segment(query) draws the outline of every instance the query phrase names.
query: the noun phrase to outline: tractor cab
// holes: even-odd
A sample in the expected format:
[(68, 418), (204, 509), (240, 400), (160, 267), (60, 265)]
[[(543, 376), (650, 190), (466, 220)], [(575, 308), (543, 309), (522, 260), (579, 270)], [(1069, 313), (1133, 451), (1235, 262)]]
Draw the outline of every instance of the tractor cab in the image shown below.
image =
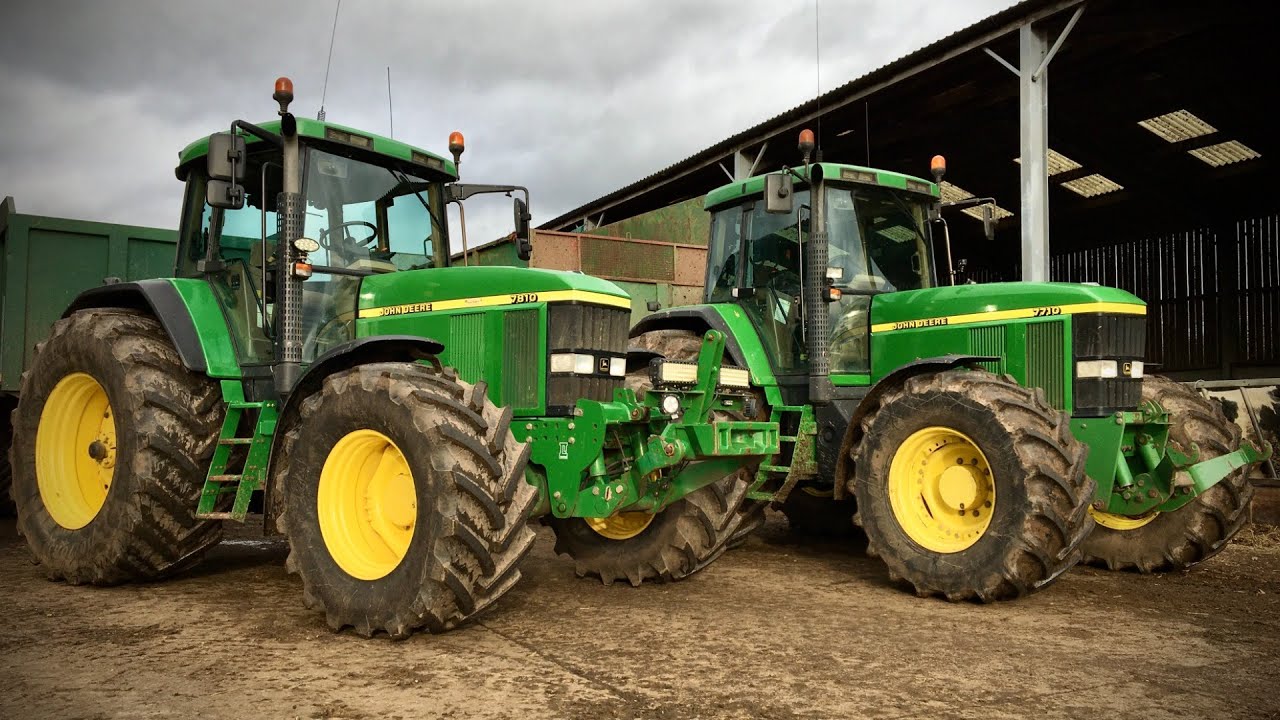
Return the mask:
[[(916, 178), (849, 165), (818, 163), (799, 171), (787, 171), (793, 181), (784, 192), (791, 202), (778, 202), (769, 176), (759, 176), (710, 193), (705, 206), (712, 212), (706, 302), (739, 304), (756, 327), (778, 374), (807, 374), (810, 362), (810, 312), (826, 312), (831, 374), (869, 373), (869, 308), (875, 294), (933, 287), (936, 283), (928, 220), (939, 200), (937, 185)], [(810, 266), (814, 257), (811, 239), (816, 230), (827, 233), (827, 253), (824, 272), (814, 273)], [(818, 279), (818, 286), (805, 291), (811, 277)]]
[[(352, 315), (356, 305), (359, 280), (366, 275), (449, 265), (450, 241), (445, 211), (446, 184), (457, 177), (443, 159), (412, 149), (418, 164), (366, 151), (359, 146), (367, 139), (330, 124), (298, 119), (304, 216), (302, 237), (315, 242), (306, 258), (311, 276), (304, 286), (301, 317), (304, 363), (353, 336)], [(264, 142), (249, 143), (245, 155), (245, 187), (240, 208), (215, 207), (208, 200), (211, 178), (201, 157), (207, 150), (208, 140), (188, 146), (178, 173), (186, 179), (186, 197), (176, 272), (178, 277), (208, 277), (220, 299), (235, 338), (241, 363), (272, 363), (277, 304), (275, 275), (281, 266), (277, 197), (283, 188), (279, 150)], [(279, 131), (279, 121), (259, 126), (269, 132)]]
[[(523, 191), (526, 200), (516, 199), (517, 239), (527, 244), (528, 194), (521, 186), (459, 184), (457, 167), (465, 142), (459, 132), (449, 137), (454, 162), (418, 148), (330, 123), (292, 117), (292, 134), (298, 141), (298, 177), (303, 221), (299, 238), (287, 254), (279, 243), (281, 227), (278, 199), (285, 186), (281, 149), (282, 120), (254, 125), (238, 121), (237, 134), (218, 134), (191, 144), (180, 155), (178, 177), (187, 183), (176, 272), (177, 277), (206, 277), (214, 289), (232, 332), (240, 365), (265, 367), (276, 361), (276, 327), (283, 322), (276, 292), (285, 270), (304, 280), (298, 313), (302, 364), (357, 336), (355, 325), (362, 278), (391, 272), (449, 267), (453, 253), (445, 205), (478, 193)], [(225, 157), (239, 158), (232, 182)]]

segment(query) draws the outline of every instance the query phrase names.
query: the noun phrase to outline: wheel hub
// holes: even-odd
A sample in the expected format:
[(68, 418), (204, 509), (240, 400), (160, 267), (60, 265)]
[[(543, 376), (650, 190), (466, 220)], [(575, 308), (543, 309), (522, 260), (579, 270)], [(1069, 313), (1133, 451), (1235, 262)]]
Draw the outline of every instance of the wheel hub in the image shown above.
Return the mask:
[(380, 432), (362, 429), (347, 434), (334, 445), (324, 463), (317, 491), (317, 511), (322, 536), (330, 556), (343, 571), (361, 580), (375, 580), (390, 574), (405, 557), (414, 534), (417, 515), (417, 495), (413, 475), (406, 459), (396, 444)]
[(37, 429), (35, 460), (37, 481), (42, 503), (53, 520), (65, 529), (74, 530), (84, 527), (97, 516), (104, 504), (113, 479), (116, 460), (116, 431), (111, 404), (103, 386), (89, 374), (76, 372), (63, 377), (46, 398)]
[(622, 512), (606, 518), (583, 518), (589, 527), (597, 533), (611, 540), (625, 540), (636, 536), (643, 532), (652, 522), (656, 516), (652, 513), (640, 512)]
[(905, 440), (894, 455), (889, 471), (888, 490), (892, 510), (900, 528), (913, 541), (926, 549), (942, 553), (960, 552), (970, 547), (980, 539), (989, 527), (995, 504), (995, 480), (985, 456), (974, 441), (962, 433), (947, 427), (934, 426), (917, 431)]

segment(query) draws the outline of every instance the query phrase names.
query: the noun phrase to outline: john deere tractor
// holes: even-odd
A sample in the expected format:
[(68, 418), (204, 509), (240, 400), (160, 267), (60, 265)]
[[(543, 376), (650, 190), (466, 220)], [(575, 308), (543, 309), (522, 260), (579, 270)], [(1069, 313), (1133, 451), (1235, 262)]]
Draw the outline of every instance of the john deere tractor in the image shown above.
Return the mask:
[(1084, 284), (1034, 283), (940, 285), (951, 273), (939, 184), (946, 165), (938, 156), (933, 181), (865, 167), (808, 161), (813, 134), (801, 138), (804, 166), (728, 184), (705, 196), (711, 219), (705, 305), (666, 310), (647, 317), (630, 332), (637, 350), (673, 360), (692, 358), (702, 334), (715, 329), (726, 336), (726, 358), (750, 372), (752, 418), (770, 418), (782, 426), (782, 452), (754, 469), (748, 501), (778, 504), (798, 529), (835, 533), (861, 526), (871, 553), (884, 559), (892, 578), (908, 581), (918, 594), (987, 601), (1018, 596), (1047, 585), (1081, 559), (1111, 568), (1152, 572), (1184, 569), (1218, 553), (1244, 524), (1252, 492), (1242, 468), (1271, 453), (1240, 442), (1239, 432), (1213, 402), (1170, 380), (1144, 374), (1145, 305), (1123, 290)]
[(223, 521), (243, 521), (260, 503), (269, 530), (278, 527), (289, 542), (288, 570), (301, 575), (306, 605), (324, 612), (332, 627), (403, 637), (418, 629), (443, 631), (479, 613), (512, 587), (534, 536), (527, 520), (544, 517), (580, 573), (611, 581), (677, 580), (706, 566), (749, 531), (759, 514), (742, 514), (749, 481), (740, 468), (779, 452), (778, 425), (753, 419), (747, 371), (722, 366), (724, 334), (704, 332), (676, 383), (654, 392), (645, 365), (626, 381), (629, 297), (612, 283), (570, 272), (455, 266), (445, 207), (480, 192), (517, 193), (513, 239), (528, 254), (528, 193), (519, 187), (457, 184), (462, 135), (450, 137), (453, 161), (398, 141), (289, 113), (293, 84), (282, 77), (274, 89), (280, 118), (260, 125), (242, 121), (181, 151), (176, 175), (186, 186), (174, 278), (104, 285), (79, 294), (40, 346), (22, 381), (11, 458), (19, 528), (48, 576), (74, 583), (110, 584), (169, 575), (190, 565), (220, 539)]

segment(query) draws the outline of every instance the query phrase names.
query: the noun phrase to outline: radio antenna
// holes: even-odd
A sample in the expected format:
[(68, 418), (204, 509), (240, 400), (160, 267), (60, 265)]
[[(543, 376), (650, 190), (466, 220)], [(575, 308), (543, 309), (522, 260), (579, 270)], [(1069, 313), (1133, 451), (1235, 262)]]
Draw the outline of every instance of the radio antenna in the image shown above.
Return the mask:
[(394, 122), (392, 104), (391, 81), (390, 67), (387, 65), (387, 77), (388, 99), (389, 124), (390, 126), (389, 137), (394, 138)]
[(814, 0), (815, 34), (815, 65), (816, 87), (817, 94), (816, 99), (816, 107), (817, 113), (815, 125), (816, 154), (815, 161), (819, 163), (822, 159), (821, 124), (821, 80), (820, 63), (819, 0)]
[(340, 11), (341, 0), (337, 0), (334, 19), (331, 34), (331, 40), (326, 65), (326, 69), (324, 81), (322, 89), (322, 99), (320, 108), (317, 114), (317, 120), (321, 121), (325, 121), (325, 110), (324, 108), (333, 50), (339, 11)]

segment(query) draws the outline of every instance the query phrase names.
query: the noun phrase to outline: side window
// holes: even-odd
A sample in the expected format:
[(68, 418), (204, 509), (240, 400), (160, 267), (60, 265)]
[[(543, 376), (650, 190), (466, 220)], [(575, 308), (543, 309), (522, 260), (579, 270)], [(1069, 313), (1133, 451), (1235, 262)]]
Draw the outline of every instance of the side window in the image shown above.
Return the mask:
[(711, 220), (711, 235), (707, 267), (708, 302), (732, 302), (732, 289), (736, 286), (738, 270), (738, 252), (740, 247), (743, 210), (741, 206), (735, 206), (715, 212)]

